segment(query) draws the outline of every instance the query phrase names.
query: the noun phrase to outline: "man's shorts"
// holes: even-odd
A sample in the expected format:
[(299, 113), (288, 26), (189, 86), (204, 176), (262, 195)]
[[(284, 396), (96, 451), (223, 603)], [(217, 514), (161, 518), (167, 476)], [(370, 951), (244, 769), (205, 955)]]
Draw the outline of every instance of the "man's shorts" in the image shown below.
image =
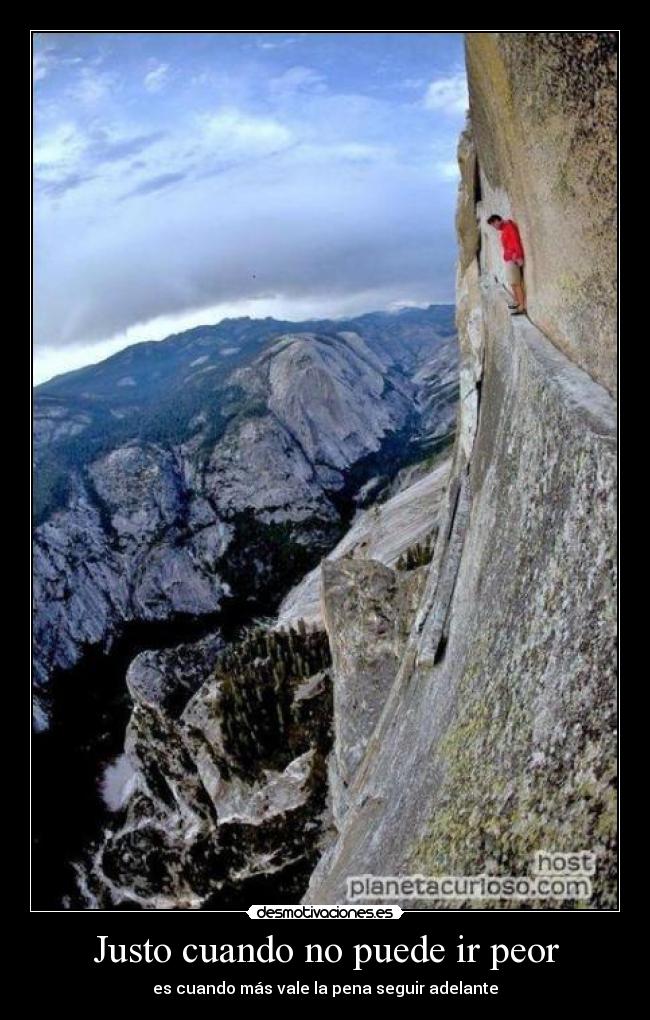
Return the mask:
[(522, 269), (520, 265), (513, 261), (507, 261), (505, 264), (506, 281), (510, 284), (520, 284), (522, 281)]

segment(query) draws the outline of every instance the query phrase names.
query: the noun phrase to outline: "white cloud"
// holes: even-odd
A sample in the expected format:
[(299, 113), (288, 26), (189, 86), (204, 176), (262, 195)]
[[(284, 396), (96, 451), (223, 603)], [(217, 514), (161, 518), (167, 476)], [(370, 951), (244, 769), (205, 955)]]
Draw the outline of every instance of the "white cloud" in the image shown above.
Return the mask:
[(296, 38), (288, 37), (289, 38), (279, 39), (275, 41), (266, 40), (258, 41), (256, 45), (259, 49), (270, 50), (286, 47), (296, 42)]
[(401, 87), (408, 89), (420, 89), (426, 84), (426, 80), (422, 78), (405, 78), (400, 83)]
[(34, 82), (40, 81), (44, 79), (56, 63), (53, 53), (54, 51), (53, 47), (48, 47), (47, 49), (34, 52), (33, 59), (33, 78)]
[(110, 95), (116, 84), (116, 80), (112, 74), (105, 72), (99, 72), (88, 66), (82, 66), (76, 81), (68, 90), (67, 94), (70, 98), (84, 106), (91, 107), (99, 105), (104, 99)]
[(423, 104), (426, 109), (438, 112), (451, 116), (464, 115), (468, 105), (467, 81), (464, 73), (459, 73), (436, 79), (429, 84), (423, 99)]
[(299, 91), (322, 92), (326, 90), (325, 79), (323, 75), (311, 68), (303, 66), (294, 66), (269, 81), (269, 90), (272, 95), (279, 96), (292, 95)]
[[(76, 202), (66, 214), (66, 234), (75, 236), (75, 245), (57, 245), (61, 221), (42, 217), (36, 225), (42, 239), (36, 251), (35, 334), (39, 345), (61, 348), (78, 344), (91, 344), (116, 335), (134, 323), (147, 323), (155, 316), (187, 313), (216, 305), (281, 298), (288, 306), (304, 300), (318, 300), (334, 315), (351, 298), (367, 309), (389, 300), (443, 300), (453, 293), (453, 224), (444, 211), (448, 186), (436, 182), (430, 166), (415, 169), (396, 164), (388, 174), (381, 162), (364, 162), (345, 171), (343, 162), (328, 161), (326, 173), (319, 158), (313, 166), (294, 162), (295, 148), (274, 160), (262, 177), (253, 163), (244, 173), (207, 177), (179, 190), (171, 203), (164, 191), (154, 192), (146, 203), (106, 207), (93, 203), (90, 230)], [(429, 228), (422, 230), (422, 209), (428, 210)]]
[(457, 180), (459, 177), (459, 167), (456, 159), (451, 159), (449, 160), (442, 160), (435, 163), (435, 171), (438, 178), (442, 180)]
[(160, 63), (145, 75), (143, 83), (146, 90), (151, 93), (156, 93), (162, 91), (166, 85), (168, 80), (169, 64)]
[(123, 339), (119, 341), (110, 341), (94, 344), (78, 345), (62, 348), (44, 346), (35, 348), (33, 366), (33, 384), (36, 386), (58, 375), (101, 361), (130, 345), (134, 340)]
[(227, 158), (267, 154), (290, 144), (293, 139), (291, 131), (275, 119), (248, 115), (234, 108), (227, 108), (215, 114), (201, 115), (200, 120), (204, 138), (216, 154)]
[(310, 153), (321, 154), (323, 159), (332, 161), (339, 159), (347, 162), (362, 163), (374, 162), (395, 158), (396, 151), (393, 147), (386, 145), (374, 145), (356, 142), (348, 142), (319, 146), (311, 146), (307, 148)]
[[(238, 314), (308, 317), (316, 305), (323, 316), (383, 306), (386, 302), (445, 300), (452, 295), (454, 270), (453, 195), (456, 172), (453, 156), (460, 117), (452, 108), (461, 101), (450, 86), (459, 67), (408, 61), (391, 76), (384, 72), (386, 96), (369, 95), (378, 62), (372, 61), (366, 90), (362, 70), (350, 68), (350, 52), (317, 51), (304, 57), (261, 44), (285, 45), (285, 39), (261, 33), (222, 51), (236, 60), (213, 60), (205, 50), (164, 49), (152, 38), (149, 50), (100, 47), (58, 46), (37, 90), (36, 143), (37, 181), (35, 269), (35, 337), (53, 373), (107, 356), (106, 338), (120, 346), (146, 338), (155, 319), (158, 337), (200, 322)], [(451, 116), (426, 112), (424, 94), (429, 81), (428, 108), (449, 110)], [(144, 84), (147, 75), (154, 90), (170, 102), (161, 103)], [(408, 84), (396, 99), (395, 82)], [(435, 90), (434, 77), (446, 86)]]
[(84, 151), (86, 144), (84, 137), (80, 134), (73, 122), (63, 122), (45, 134), (35, 139), (34, 152), (34, 164), (37, 169), (46, 168), (70, 168), (77, 163)]
[(33, 58), (33, 78), (34, 82), (41, 81), (50, 75), (53, 70), (69, 67), (83, 63), (82, 57), (76, 56), (65, 56), (63, 52), (55, 45), (47, 45), (42, 48), (34, 49)]

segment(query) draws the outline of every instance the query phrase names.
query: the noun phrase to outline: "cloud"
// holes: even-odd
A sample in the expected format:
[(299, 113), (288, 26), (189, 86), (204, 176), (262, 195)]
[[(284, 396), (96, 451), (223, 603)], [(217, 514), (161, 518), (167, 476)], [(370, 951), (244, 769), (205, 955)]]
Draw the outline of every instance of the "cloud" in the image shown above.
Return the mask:
[(456, 181), (459, 179), (460, 173), (458, 163), (456, 159), (452, 159), (448, 160), (442, 160), (435, 163), (434, 167), (437, 177), (441, 180), (451, 180)]
[(51, 130), (36, 136), (34, 148), (34, 164), (37, 169), (44, 168), (69, 167), (79, 161), (82, 156), (87, 144), (87, 140), (72, 121), (63, 121)]
[(250, 115), (234, 108), (228, 108), (213, 114), (203, 115), (198, 119), (203, 139), (217, 156), (230, 158), (245, 155), (256, 156), (288, 146), (293, 140), (292, 131), (276, 119)]
[(326, 91), (326, 79), (322, 74), (309, 67), (295, 66), (288, 69), (281, 74), (271, 79), (269, 83), (269, 92), (275, 96), (289, 96), (301, 91), (321, 92)]
[(244, 317), (259, 319), (268, 317), (295, 322), (329, 318), (352, 317), (374, 310), (398, 311), (403, 308), (416, 306), (424, 308), (430, 304), (429, 300), (404, 299), (404, 293), (397, 299), (393, 299), (382, 289), (374, 289), (339, 295), (334, 299), (327, 294), (284, 297), (280, 296), (263, 297), (216, 304), (200, 309), (156, 317), (143, 324), (137, 324), (107, 340), (90, 344), (73, 344), (64, 348), (43, 346), (36, 348), (34, 367), (34, 384), (37, 385), (61, 373), (99, 362), (135, 343), (146, 341), (158, 341), (183, 331), (233, 318)]
[(33, 55), (33, 78), (34, 82), (42, 81), (50, 72), (56, 64), (55, 47), (47, 47), (44, 49), (35, 51)]
[(172, 184), (177, 183), (186, 178), (187, 174), (183, 172), (175, 172), (171, 173), (166, 173), (143, 181), (122, 197), (127, 198), (139, 195), (144, 195), (149, 194), (167, 187)]
[(109, 162), (115, 162), (141, 153), (166, 136), (164, 131), (158, 131), (127, 137), (112, 137), (109, 131), (100, 128), (95, 130), (91, 135), (86, 151), (92, 162), (98, 164)]
[[(464, 90), (458, 70), (460, 40), (449, 55), (441, 48), (433, 64), (429, 40), (371, 36), (362, 44), (356, 37), (302, 36), (299, 60), (284, 37), (270, 34), (149, 37), (144, 33), (126, 37), (118, 46), (109, 34), (59, 40), (41, 68), (36, 106), (35, 337), (36, 347), (80, 354), (117, 337), (143, 338), (149, 323), (193, 322), (205, 312), (205, 322), (230, 314), (300, 314), (338, 315), (399, 302), (447, 301), (453, 298), (455, 253), (453, 227), (454, 153)], [(382, 70), (382, 56), (391, 56), (390, 70)], [(42, 38), (38, 49), (44, 51), (51, 41)], [(450, 68), (434, 76), (431, 67)]]
[(45, 195), (52, 197), (61, 197), (69, 191), (73, 190), (94, 179), (94, 175), (74, 172), (56, 178), (50, 178), (43, 176), (35, 178), (34, 185), (35, 196), (38, 197)]
[(426, 83), (425, 79), (421, 78), (406, 78), (399, 83), (402, 88), (409, 89), (421, 89)]
[(396, 158), (396, 151), (393, 146), (383, 145), (374, 145), (358, 142), (345, 142), (337, 144), (318, 146), (304, 146), (304, 151), (311, 157), (316, 157), (320, 155), (323, 161), (332, 163), (340, 161), (355, 163), (364, 163), (386, 161)]
[(293, 152), (274, 160), (267, 176), (254, 172), (195, 181), (191, 188), (178, 188), (171, 203), (164, 188), (178, 180), (175, 175), (161, 175), (139, 186), (149, 196), (146, 204), (133, 202), (114, 205), (88, 231), (80, 230), (73, 246), (57, 246), (55, 237), (49, 234), (36, 252), (36, 342), (59, 347), (100, 341), (156, 316), (177, 314), (227, 303), (281, 300), (288, 304), (315, 300), (335, 311), (365, 294), (367, 308), (387, 300), (449, 300), (453, 294), (455, 243), (445, 184), (436, 185), (432, 172), (396, 165), (389, 175), (382, 164), (330, 161), (325, 175), (321, 159), (313, 166), (293, 163)]
[(468, 105), (468, 96), (466, 76), (462, 71), (451, 75), (435, 79), (428, 86), (422, 102), (426, 109), (438, 112), (448, 116), (455, 116), (464, 114)]
[[(34, 151), (35, 179), (35, 198), (40, 201), (44, 197), (58, 198), (90, 182), (98, 180), (104, 167), (119, 163), (142, 153), (165, 138), (165, 132), (161, 130), (142, 134), (125, 136), (114, 130), (99, 126), (95, 126), (85, 133), (73, 123), (65, 123), (37, 139)], [(140, 168), (146, 170), (146, 163), (142, 162)]]
[(113, 74), (103, 71), (97, 71), (94, 67), (84, 65), (80, 69), (75, 81), (69, 87), (67, 91), (68, 98), (86, 107), (93, 107), (98, 105), (113, 93), (117, 84), (117, 79)]
[(164, 63), (160, 63), (146, 74), (143, 81), (144, 86), (147, 91), (151, 93), (158, 93), (164, 89), (168, 82), (169, 65)]
[(257, 48), (264, 50), (272, 50), (286, 47), (294, 43), (298, 40), (293, 37), (286, 37), (271, 41), (272, 40), (258, 40), (256, 44)]
[(33, 57), (33, 78), (34, 82), (43, 81), (46, 77), (50, 76), (53, 71), (59, 68), (71, 67), (83, 63), (83, 59), (78, 56), (66, 56), (60, 52), (56, 45), (49, 45), (42, 48), (34, 48)]

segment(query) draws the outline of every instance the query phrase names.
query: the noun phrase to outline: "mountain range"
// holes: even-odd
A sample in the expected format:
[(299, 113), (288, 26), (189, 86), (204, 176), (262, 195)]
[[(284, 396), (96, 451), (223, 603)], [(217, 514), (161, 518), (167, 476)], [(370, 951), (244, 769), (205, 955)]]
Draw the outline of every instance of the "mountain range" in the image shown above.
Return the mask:
[(457, 390), (454, 307), (445, 305), (369, 314), (343, 321), (292, 322), (243, 318), (193, 329), (159, 342), (137, 344), (96, 365), (59, 376), (35, 389), (35, 534), (34, 559), (36, 718), (39, 726), (47, 725), (49, 679), (77, 665), (89, 649), (108, 649), (127, 625), (234, 618), (267, 612), (339, 540), (357, 507), (376, 495), (405, 464), (422, 459), (448, 441), (453, 428)]

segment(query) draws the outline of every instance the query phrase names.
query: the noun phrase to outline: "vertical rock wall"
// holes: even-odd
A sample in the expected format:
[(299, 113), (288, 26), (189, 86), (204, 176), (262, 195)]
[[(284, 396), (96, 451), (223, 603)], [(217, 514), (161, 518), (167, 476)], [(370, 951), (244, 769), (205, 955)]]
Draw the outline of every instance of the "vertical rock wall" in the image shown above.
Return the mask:
[[(348, 878), (355, 875), (527, 875), (535, 851), (594, 851), (598, 868), (590, 908), (616, 906), (616, 414), (613, 400), (616, 366), (613, 158), (614, 46), (611, 34), (475, 33), (467, 39), (471, 121), (458, 146), (461, 172), (457, 219), (459, 258), (457, 293), (461, 372), (459, 424), (452, 471), (434, 556), (416, 617), (377, 725), (350, 786), (337, 840), (313, 875), (307, 899), (312, 902), (345, 902)], [(520, 222), (527, 255), (530, 320), (507, 315), (496, 236), (483, 222), (492, 211), (513, 215)], [(350, 657), (343, 646), (353, 632), (363, 642), (363, 621), (330, 635), (335, 663)], [(407, 906), (521, 906), (521, 901), (408, 901)], [(534, 901), (529, 907), (567, 906), (567, 902)]]
[(519, 224), (527, 257), (526, 268), (531, 320), (570, 358), (611, 393), (616, 392), (617, 246), (617, 36), (615, 32), (468, 33), (466, 49), (472, 124), (479, 155), (485, 212), (513, 215)]

